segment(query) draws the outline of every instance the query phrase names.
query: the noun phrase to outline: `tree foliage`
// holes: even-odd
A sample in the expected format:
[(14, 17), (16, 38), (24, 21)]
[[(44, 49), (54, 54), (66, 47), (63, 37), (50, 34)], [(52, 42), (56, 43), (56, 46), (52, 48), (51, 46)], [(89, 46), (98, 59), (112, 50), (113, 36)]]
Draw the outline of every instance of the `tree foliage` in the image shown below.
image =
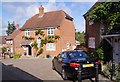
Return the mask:
[(103, 23), (106, 24), (110, 29), (113, 25), (117, 25), (120, 24), (120, 1), (118, 2), (104, 2), (99, 5), (98, 5), (93, 9), (90, 11), (89, 16), (89, 20), (91, 20)]
[(76, 32), (76, 34), (75, 39), (81, 43), (79, 44), (84, 44), (85, 42), (84, 36), (84, 32)]
[(13, 33), (13, 32), (16, 28), (15, 29), (15, 24), (13, 20), (13, 23), (10, 23), (8, 20), (8, 30), (6, 32), (8, 36), (9, 34)]

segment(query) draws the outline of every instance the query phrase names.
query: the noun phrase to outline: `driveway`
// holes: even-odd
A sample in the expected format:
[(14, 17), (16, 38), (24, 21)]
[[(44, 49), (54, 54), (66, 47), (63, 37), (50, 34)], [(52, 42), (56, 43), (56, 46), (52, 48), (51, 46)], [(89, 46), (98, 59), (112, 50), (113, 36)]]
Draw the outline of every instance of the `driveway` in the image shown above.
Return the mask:
[[(54, 82), (59, 81), (61, 82), (62, 80), (61, 76), (56, 72), (57, 71), (52, 70), (51, 59), (37, 59), (33, 58), (35, 59), (8, 59), (2, 60), (2, 70), (3, 68), (2, 73), (3, 77), (1, 78), (4, 80), (42, 80), (40, 81), (44, 80), (48, 80), (50, 81), (51, 79), (51, 82), (56, 81)], [(109, 80), (105, 78), (100, 75), (99, 80), (100, 78), (101, 82), (110, 82)], [(89, 80), (83, 80), (83, 82), (92, 82)], [(64, 81), (67, 82), (73, 82), (71, 81)]]

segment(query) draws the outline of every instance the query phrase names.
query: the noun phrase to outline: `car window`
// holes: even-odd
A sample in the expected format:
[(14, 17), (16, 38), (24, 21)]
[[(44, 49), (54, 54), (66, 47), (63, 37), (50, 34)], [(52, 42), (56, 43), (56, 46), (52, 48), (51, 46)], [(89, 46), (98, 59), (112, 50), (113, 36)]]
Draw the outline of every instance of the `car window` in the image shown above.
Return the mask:
[(60, 58), (61, 57), (61, 53), (59, 54), (58, 54), (57, 58)]
[(63, 58), (67, 58), (67, 57), (66, 53), (62, 53), (61, 56)]
[(89, 58), (89, 55), (85, 54), (87, 53), (81, 52), (67, 52), (67, 53), (70, 59), (71, 57), (71, 59), (78, 58)]

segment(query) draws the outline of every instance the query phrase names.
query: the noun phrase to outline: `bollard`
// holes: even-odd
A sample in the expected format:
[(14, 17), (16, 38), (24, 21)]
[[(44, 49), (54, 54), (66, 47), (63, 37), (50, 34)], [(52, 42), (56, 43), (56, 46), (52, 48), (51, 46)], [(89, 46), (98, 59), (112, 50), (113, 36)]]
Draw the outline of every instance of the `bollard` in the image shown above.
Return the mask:
[(82, 77), (81, 76), (82, 72), (81, 68), (82, 70), (81, 65), (78, 70), (78, 82), (82, 82)]
[(98, 64), (96, 63), (95, 67), (96, 71), (95, 82), (99, 82), (99, 81), (98, 78), (99, 80), (98, 73), (99, 75), (98, 70)]
[(112, 63), (112, 67), (111, 78), (109, 79), (113, 80), (113, 76), (115, 75), (115, 63), (113, 59)]

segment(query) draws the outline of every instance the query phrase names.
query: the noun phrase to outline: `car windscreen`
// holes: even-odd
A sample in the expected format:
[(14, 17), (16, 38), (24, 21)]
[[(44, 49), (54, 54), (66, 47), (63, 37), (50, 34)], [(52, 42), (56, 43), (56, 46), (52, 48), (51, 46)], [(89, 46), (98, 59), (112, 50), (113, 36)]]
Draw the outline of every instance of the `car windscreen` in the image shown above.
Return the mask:
[(75, 51), (77, 52), (67, 52), (67, 56), (68, 55), (70, 59), (81, 58), (87, 58), (91, 57), (87, 54), (83, 52)]

